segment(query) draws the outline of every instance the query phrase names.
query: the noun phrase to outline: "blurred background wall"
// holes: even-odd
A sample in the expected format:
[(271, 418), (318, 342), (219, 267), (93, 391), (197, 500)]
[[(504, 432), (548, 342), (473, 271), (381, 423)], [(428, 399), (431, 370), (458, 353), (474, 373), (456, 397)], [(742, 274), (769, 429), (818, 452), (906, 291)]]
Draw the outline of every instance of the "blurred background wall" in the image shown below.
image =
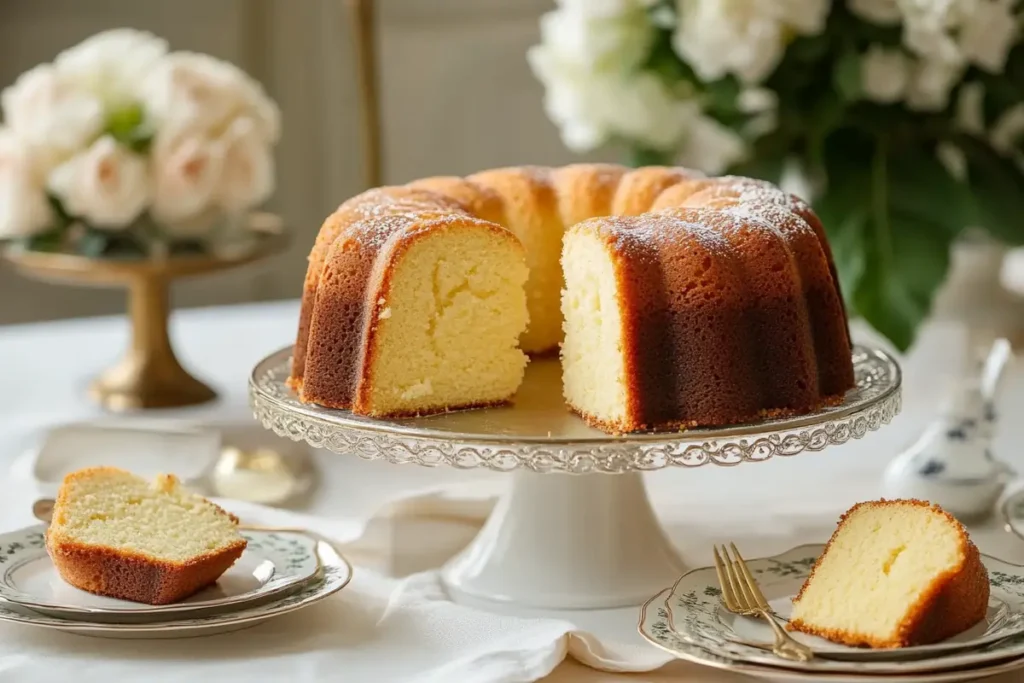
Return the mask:
[[(283, 110), (283, 135), (277, 158), (278, 186), (269, 208), (281, 214), (293, 232), (290, 252), (267, 266), (180, 282), (174, 289), (175, 305), (195, 306), (298, 297), (307, 253), (323, 217), (344, 199), (362, 190), (359, 110), (351, 34), (344, 0), (3, 0), (0, 4), (0, 88), (9, 84), (22, 72), (96, 32), (119, 25), (148, 30), (166, 38), (174, 49), (202, 51), (237, 63), (264, 84)], [(538, 40), (538, 17), (552, 6), (551, 0), (377, 0), (377, 19), (386, 183), (397, 183), (433, 174), (463, 174), (494, 166), (522, 163), (557, 164), (580, 159), (565, 149), (542, 107), (543, 86), (531, 75), (525, 59), (526, 49)], [(0, 324), (121, 312), (124, 305), (121, 291), (46, 285), (16, 275), (6, 264), (0, 266)]]

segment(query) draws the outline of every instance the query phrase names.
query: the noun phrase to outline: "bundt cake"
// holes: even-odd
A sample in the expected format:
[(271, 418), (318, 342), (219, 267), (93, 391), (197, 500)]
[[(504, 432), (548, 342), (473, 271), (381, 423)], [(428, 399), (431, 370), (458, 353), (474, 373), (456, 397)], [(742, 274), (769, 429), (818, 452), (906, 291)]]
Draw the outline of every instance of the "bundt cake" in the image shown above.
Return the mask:
[(237, 531), (237, 519), (203, 498), (182, 490), (176, 478), (165, 474), (152, 483), (122, 470), (109, 467), (96, 467), (71, 473), (64, 480), (58, 494), (51, 523), (46, 533), (46, 547), (58, 572), (65, 581), (79, 589), (106, 596), (151, 604), (166, 604), (180, 600), (214, 583), (241, 555), (248, 543)]
[(289, 383), (303, 401), (378, 416), (423, 414), (508, 401), (522, 379), (526, 356), (561, 351), (566, 402), (591, 424), (613, 432), (729, 424), (769, 415), (809, 411), (841, 397), (854, 383), (847, 322), (827, 241), (817, 217), (805, 203), (762, 181), (736, 177), (708, 178), (688, 169), (661, 167), (632, 169), (610, 164), (578, 164), (560, 168), (518, 167), (487, 171), (464, 178), (438, 177), (368, 191), (344, 203), (324, 222), (310, 256)]
[(878, 648), (895, 648), (939, 642), (971, 628), (986, 616), (990, 590), (988, 576), (978, 551), (961, 523), (937, 506), (915, 500), (881, 501), (857, 504), (843, 515), (837, 528), (794, 601), (789, 628), (848, 645)]

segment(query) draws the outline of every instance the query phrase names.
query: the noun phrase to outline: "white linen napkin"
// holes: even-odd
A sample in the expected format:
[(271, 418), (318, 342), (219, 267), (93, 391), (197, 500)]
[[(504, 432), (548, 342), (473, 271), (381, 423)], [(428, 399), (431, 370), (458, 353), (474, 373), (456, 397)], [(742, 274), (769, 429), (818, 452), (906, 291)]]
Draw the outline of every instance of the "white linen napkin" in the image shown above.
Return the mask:
[[(636, 609), (556, 613), (520, 610), (529, 616), (501, 614), (451, 602), (435, 568), (395, 580), (361, 565), (349, 601), (358, 604), (362, 613), (379, 612), (374, 628), (375, 638), (400, 658), (404, 653), (425, 648), (437, 655), (437, 669), (418, 668), (417, 681), (476, 681), (498, 683), (535, 680), (549, 673), (568, 655), (593, 668), (616, 672), (651, 671), (672, 660), (671, 656), (641, 641), (635, 632)], [(477, 484), (421, 492), (389, 503), (360, 530), (357, 522), (338, 523), (307, 515), (224, 501), (246, 523), (298, 526), (339, 541), (339, 548), (348, 555), (381, 561), (392, 566), (401, 566), (401, 558), (372, 558), (373, 550), (393, 555), (418, 554), (408, 541), (416, 534), (412, 529), (402, 532), (402, 524), (420, 525), (432, 519), (466, 524), (470, 537), (492, 508), (497, 487)], [(382, 544), (380, 534), (366, 533), (373, 523), (387, 523)], [(422, 538), (430, 545), (443, 544), (437, 533)], [(458, 550), (458, 546), (440, 549), (444, 555)], [(591, 632), (589, 625), (597, 625), (603, 633)], [(621, 640), (622, 630), (629, 636)]]

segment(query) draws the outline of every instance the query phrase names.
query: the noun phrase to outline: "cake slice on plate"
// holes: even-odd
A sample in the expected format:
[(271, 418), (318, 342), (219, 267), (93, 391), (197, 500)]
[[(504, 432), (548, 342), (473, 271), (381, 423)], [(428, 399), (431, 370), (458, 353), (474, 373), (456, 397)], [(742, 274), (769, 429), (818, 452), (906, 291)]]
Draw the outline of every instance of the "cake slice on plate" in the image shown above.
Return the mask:
[(161, 475), (152, 483), (125, 471), (108, 466), (79, 470), (65, 478), (58, 494), (51, 524), (46, 533), (46, 546), (56, 568), (64, 580), (77, 588), (101, 595), (155, 605), (172, 603), (185, 598), (214, 583), (241, 555), (248, 543), (238, 532), (236, 518), (202, 497), (185, 491), (173, 475)]
[(971, 628), (986, 616), (989, 597), (989, 579), (979, 553), (962, 524), (937, 506), (914, 500), (879, 501), (858, 504), (846, 513), (794, 601), (790, 628), (846, 645), (879, 648), (895, 648), (939, 642)]

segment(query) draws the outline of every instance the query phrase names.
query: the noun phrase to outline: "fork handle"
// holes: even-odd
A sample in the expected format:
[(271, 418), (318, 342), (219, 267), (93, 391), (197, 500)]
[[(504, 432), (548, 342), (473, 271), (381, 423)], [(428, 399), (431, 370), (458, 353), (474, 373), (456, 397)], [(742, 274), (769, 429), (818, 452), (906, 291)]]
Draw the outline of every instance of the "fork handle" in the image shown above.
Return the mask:
[(814, 658), (813, 650), (791, 637), (770, 611), (763, 609), (756, 609), (757, 613), (768, 622), (772, 629), (775, 637), (774, 643), (772, 647), (773, 653), (782, 658), (795, 661), (808, 661)]

